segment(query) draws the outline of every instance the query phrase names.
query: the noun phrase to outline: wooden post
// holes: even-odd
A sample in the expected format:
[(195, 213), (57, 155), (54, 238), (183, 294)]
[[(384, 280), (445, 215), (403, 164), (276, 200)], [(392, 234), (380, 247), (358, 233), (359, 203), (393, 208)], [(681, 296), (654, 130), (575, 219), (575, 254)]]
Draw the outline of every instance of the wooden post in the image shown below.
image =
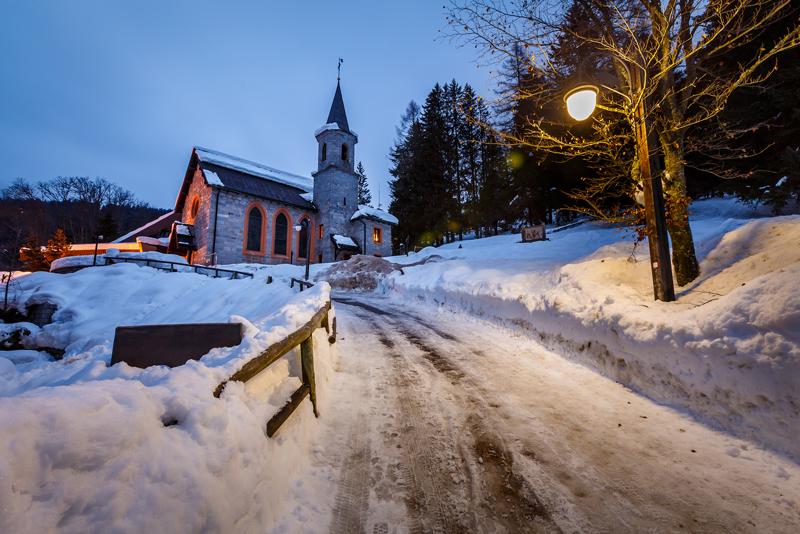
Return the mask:
[(675, 297), (667, 232), (664, 201), (660, 174), (656, 172), (654, 177), (651, 166), (658, 170), (658, 160), (651, 158), (649, 146), (652, 139), (652, 129), (648, 128), (643, 90), (640, 70), (638, 66), (632, 65), (631, 72), (632, 92), (635, 98), (640, 98), (635, 110), (635, 123), (637, 147), (645, 204), (646, 224), (655, 299), (663, 301), (674, 301)]
[(314, 368), (313, 349), (313, 330), (311, 335), (301, 343), (301, 356), (302, 378), (302, 382), (309, 387), (310, 397), (312, 404), (315, 417), (319, 416), (317, 405)]

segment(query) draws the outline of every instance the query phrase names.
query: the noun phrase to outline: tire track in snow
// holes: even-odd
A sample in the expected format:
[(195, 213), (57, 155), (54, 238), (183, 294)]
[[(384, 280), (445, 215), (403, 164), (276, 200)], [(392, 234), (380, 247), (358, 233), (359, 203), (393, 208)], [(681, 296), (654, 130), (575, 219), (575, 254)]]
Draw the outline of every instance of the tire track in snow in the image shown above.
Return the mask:
[[(429, 367), (415, 363), (408, 352), (394, 354), (393, 374), (396, 389), (399, 393), (398, 406), (401, 417), (400, 433), (403, 453), (402, 476), (407, 493), (406, 501), (412, 532), (463, 532), (467, 531), (548, 532), (558, 531), (545, 508), (525, 479), (514, 470), (513, 456), (498, 435), (484, 423), (487, 402), (474, 392), (477, 388), (475, 384), (460, 384), (466, 377), (456, 363), (436, 348), (441, 343), (417, 330), (421, 325), (443, 340), (462, 349), (454, 336), (442, 332), (409, 313), (397, 314), (349, 299), (345, 304), (356, 306), (371, 314), (357, 313), (358, 317), (368, 322), (383, 345), (389, 349), (400, 349), (390, 336), (398, 336), (400, 344), (410, 345), (445, 381), (437, 380), (433, 375), (430, 384), (420, 378), (420, 373), (429, 373)], [(443, 385), (447, 388), (445, 402), (456, 405), (455, 413), (464, 414), (463, 419), (449, 423), (430, 414), (435, 408), (429, 400), (441, 398), (434, 389)]]
[(337, 493), (330, 530), (334, 533), (365, 533), (366, 516), (369, 500), (371, 453), (370, 441), (367, 433), (363, 431), (367, 423), (366, 415), (362, 413), (357, 419), (355, 424), (350, 430), (349, 448), (351, 452), (345, 459), (337, 489)]

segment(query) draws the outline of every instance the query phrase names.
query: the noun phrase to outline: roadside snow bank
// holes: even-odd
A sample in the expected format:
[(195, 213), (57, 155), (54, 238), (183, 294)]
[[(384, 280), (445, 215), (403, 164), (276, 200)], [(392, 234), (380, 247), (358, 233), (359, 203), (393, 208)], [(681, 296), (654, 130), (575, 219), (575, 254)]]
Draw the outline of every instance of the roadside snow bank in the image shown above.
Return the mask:
[[(30, 335), (66, 348), (64, 359), (54, 362), (33, 351), (0, 352), (0, 481), (0, 532), (74, 531), (83, 532), (109, 530), (158, 532), (260, 530), (290, 512), (285, 501), (295, 472), (305, 465), (317, 426), (309, 402), (305, 401), (272, 440), (265, 437), (265, 424), (299, 384), (297, 355), (291, 354), (247, 384), (229, 383), (218, 400), (211, 395), (215, 387), (244, 363), (307, 321), (330, 298), (328, 285), (322, 283), (302, 293), (293, 292), (285, 285), (265, 284), (263, 279), (224, 280), (186, 273), (166, 273), (130, 264), (88, 269), (66, 275), (36, 272), (19, 280), (17, 305), (40, 301), (54, 302), (59, 306), (53, 322)], [(246, 334), (240, 346), (215, 349), (201, 359), (173, 369), (164, 367), (132, 368), (123, 363), (108, 368), (115, 326), (122, 324), (228, 321), (243, 322)], [(328, 395), (335, 353), (322, 329), (314, 334), (316, 376), (320, 411), (323, 417), (330, 403)]]
[[(517, 236), (501, 236), (445, 246), (435, 250), (446, 261), (404, 268), (405, 274), (394, 273), (384, 284), (385, 290), (447, 306), (463, 308), (530, 330), (549, 346), (654, 399), (687, 410), (721, 428), (800, 459), (800, 390), (796, 387), (800, 380), (800, 216), (758, 218), (749, 209), (724, 198), (694, 204), (692, 226), (701, 263), (701, 278), (679, 291), (676, 304), (653, 301), (646, 246), (640, 246), (632, 256), (633, 245), (620, 230), (599, 224), (587, 224), (549, 236), (551, 241), (522, 244)], [(419, 255), (390, 259), (399, 262), (419, 259)]]

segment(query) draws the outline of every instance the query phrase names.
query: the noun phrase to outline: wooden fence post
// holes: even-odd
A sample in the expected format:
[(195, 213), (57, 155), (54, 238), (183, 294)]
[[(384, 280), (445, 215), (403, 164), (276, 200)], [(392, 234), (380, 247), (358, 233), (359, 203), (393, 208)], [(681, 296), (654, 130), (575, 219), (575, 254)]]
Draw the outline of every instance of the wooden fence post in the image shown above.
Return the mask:
[(310, 397), (312, 404), (315, 417), (319, 416), (317, 405), (314, 368), (313, 349), (313, 330), (311, 335), (301, 343), (301, 356), (302, 378), (302, 382), (309, 387)]

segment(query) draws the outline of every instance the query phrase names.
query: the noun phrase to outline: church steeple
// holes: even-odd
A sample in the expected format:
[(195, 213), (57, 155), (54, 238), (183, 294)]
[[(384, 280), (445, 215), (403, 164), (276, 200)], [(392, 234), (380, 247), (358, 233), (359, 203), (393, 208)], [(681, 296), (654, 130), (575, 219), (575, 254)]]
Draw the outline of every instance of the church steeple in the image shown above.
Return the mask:
[(337, 123), (340, 129), (349, 132), (349, 128), (339, 81), (337, 79), (337, 87), (327, 120), (327, 124)]

